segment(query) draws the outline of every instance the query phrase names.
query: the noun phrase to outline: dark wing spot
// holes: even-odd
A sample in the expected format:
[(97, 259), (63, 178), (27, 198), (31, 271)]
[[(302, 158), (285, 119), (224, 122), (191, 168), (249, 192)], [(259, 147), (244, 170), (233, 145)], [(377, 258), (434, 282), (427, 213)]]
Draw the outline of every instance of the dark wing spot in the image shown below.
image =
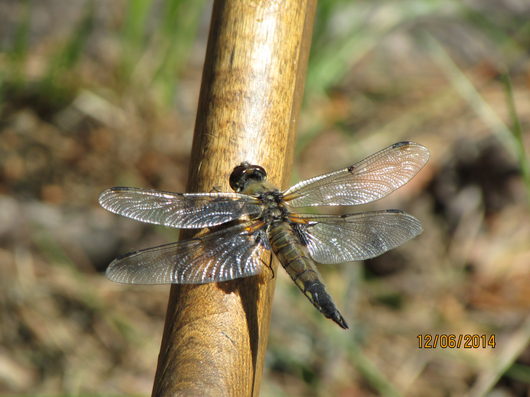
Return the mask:
[(388, 209), (386, 210), (385, 211), (385, 212), (390, 213), (404, 213), (404, 211), (396, 209)]
[(398, 142), (392, 145), (392, 148), (398, 148), (404, 146), (409, 145), (413, 142), (407, 141), (400, 141), (402, 142)]

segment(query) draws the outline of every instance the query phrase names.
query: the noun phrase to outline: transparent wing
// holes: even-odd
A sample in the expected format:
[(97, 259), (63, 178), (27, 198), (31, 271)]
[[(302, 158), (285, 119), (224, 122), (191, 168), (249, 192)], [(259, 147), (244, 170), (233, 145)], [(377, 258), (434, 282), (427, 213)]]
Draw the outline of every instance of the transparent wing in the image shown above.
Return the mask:
[(251, 226), (243, 224), (230, 227), (201, 237), (163, 245), (134, 252), (114, 260), (107, 269), (106, 276), (112, 281), (131, 284), (199, 284), (224, 281), (259, 274), (263, 266), (261, 259), (262, 253), (270, 247), (264, 230), (260, 229), (256, 230)]
[(235, 193), (176, 193), (125, 187), (114, 187), (104, 191), (98, 199), (101, 206), (111, 212), (140, 221), (178, 228), (201, 228), (217, 225), (237, 219), (244, 215), (257, 216), (262, 210), (257, 199), (246, 195)]
[(420, 222), (412, 216), (399, 210), (385, 210), (338, 216), (316, 215), (299, 215), (290, 217), (295, 223), (295, 229), (303, 242), (307, 247), (311, 256), (317, 263), (334, 264), (372, 258), (400, 245), (421, 233), (422, 229)]
[(399, 142), (370, 156), (363, 160), (347, 168), (300, 182), (284, 192), (284, 198), (290, 206), (297, 207), (336, 205), (356, 205), (370, 202), (382, 198), (409, 181), (425, 164), (429, 157), (429, 152), (424, 146), (411, 142)]

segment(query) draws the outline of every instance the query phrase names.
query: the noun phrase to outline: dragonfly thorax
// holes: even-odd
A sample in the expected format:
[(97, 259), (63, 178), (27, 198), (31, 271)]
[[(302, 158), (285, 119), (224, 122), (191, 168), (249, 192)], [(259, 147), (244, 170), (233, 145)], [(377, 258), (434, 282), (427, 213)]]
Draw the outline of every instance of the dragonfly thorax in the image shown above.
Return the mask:
[(262, 203), (264, 207), (263, 213), (261, 214), (261, 218), (264, 222), (268, 224), (285, 221), (288, 215), (288, 211), (283, 202), (283, 193), (277, 190), (273, 190), (271, 191), (267, 191), (262, 193), (257, 196)]

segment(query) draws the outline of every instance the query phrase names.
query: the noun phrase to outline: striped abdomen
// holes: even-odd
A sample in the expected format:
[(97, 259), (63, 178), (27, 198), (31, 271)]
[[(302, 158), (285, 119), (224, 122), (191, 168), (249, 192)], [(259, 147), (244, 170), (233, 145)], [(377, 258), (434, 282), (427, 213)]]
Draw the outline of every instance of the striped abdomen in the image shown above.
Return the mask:
[(307, 250), (300, 242), (288, 224), (284, 223), (272, 224), (269, 230), (269, 237), (272, 248), (282, 265), (293, 280), (300, 289), (317, 309), (327, 317), (334, 321), (343, 328), (347, 329), (348, 327), (344, 319), (338, 310), (327, 292), (318, 272), (315, 266), (315, 262), (311, 259)]

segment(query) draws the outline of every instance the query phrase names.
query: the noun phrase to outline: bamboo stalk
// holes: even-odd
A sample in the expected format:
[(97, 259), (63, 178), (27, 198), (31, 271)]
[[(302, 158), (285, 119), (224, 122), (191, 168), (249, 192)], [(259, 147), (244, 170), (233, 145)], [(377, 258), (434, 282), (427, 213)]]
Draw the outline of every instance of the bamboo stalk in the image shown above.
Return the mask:
[[(218, 0), (214, 4), (197, 116), (188, 186), (189, 191), (211, 191), (213, 187), (229, 192), (228, 177), (234, 166), (244, 161), (263, 166), (268, 171), (269, 179), (278, 186), (284, 186), (292, 160), (294, 136), (301, 102), (315, 10), (315, 0)], [(222, 283), (199, 285), (173, 285), (171, 289), (163, 338), (153, 392), (154, 396), (182, 395), (187, 396), (241, 396), (258, 395), (259, 391), (268, 336), (272, 298), (275, 281), (271, 272), (266, 269), (261, 275)]]

